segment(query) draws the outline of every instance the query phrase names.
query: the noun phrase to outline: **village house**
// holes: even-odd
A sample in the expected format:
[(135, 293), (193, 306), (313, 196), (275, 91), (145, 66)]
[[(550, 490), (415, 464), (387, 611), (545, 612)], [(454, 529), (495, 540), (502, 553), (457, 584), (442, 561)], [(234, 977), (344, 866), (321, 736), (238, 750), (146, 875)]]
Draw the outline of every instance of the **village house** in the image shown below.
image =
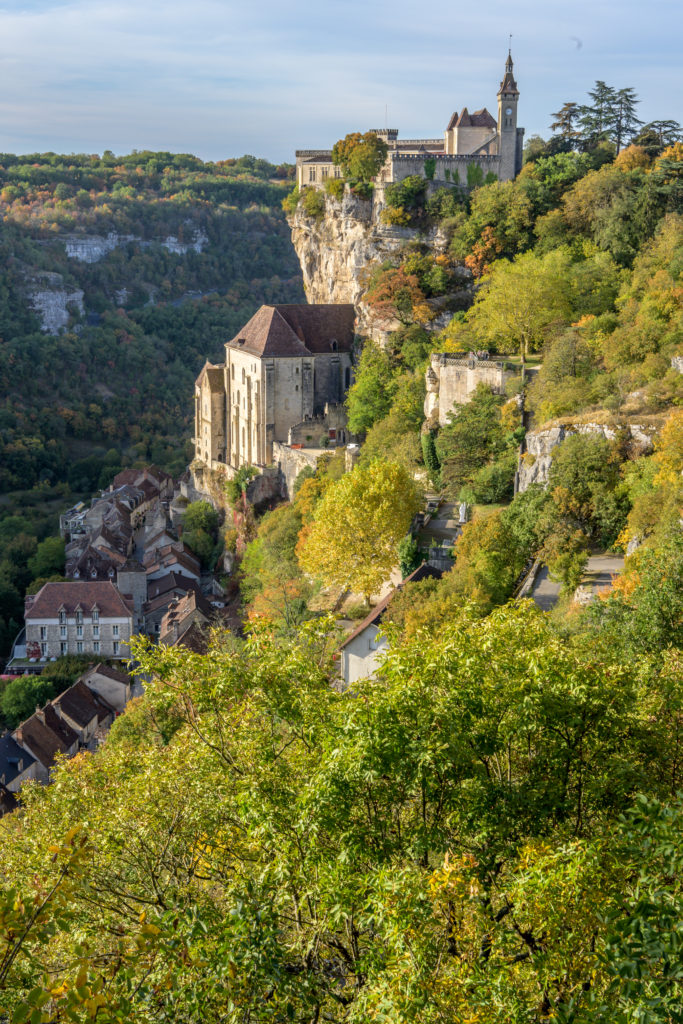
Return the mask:
[(342, 403), (352, 380), (352, 350), (354, 339), (355, 310), (352, 304), (326, 305), (264, 305), (225, 347), (225, 362), (220, 365), (206, 364), (197, 380), (195, 388), (195, 460), (193, 470), (198, 491), (204, 489), (204, 471), (218, 471), (230, 477), (242, 466), (265, 467), (273, 463), (273, 442), (290, 443), (290, 434), (315, 436), (316, 444), (322, 435), (344, 443), (347, 439)]
[(17, 744), (30, 753), (37, 763), (35, 778), (41, 782), (48, 782), (51, 770), (55, 763), (58, 753), (68, 758), (78, 752), (79, 744), (79, 736), (65, 721), (61, 719), (51, 704), (47, 704), (44, 708), (38, 710), (28, 719), (15, 729), (12, 735)]
[(182, 542), (174, 542), (150, 553), (145, 556), (144, 563), (148, 583), (171, 573), (187, 577), (199, 582), (201, 575), (201, 564), (199, 560)]
[(82, 674), (79, 681), (83, 682), (92, 693), (98, 696), (117, 713), (122, 713), (131, 697), (132, 691), (131, 679), (129, 675), (102, 663), (98, 663)]
[(443, 574), (441, 570), (425, 563), (419, 567), (396, 588), (386, 595), (344, 640), (339, 647), (341, 659), (340, 669), (343, 686), (346, 688), (358, 680), (374, 677), (382, 654), (389, 646), (388, 640), (381, 632), (381, 624), (391, 601), (406, 583), (418, 582), (427, 578), (440, 579)]
[(115, 709), (102, 697), (92, 691), (81, 678), (51, 702), (58, 715), (78, 736), (80, 747), (94, 749), (98, 739), (102, 738), (115, 718)]
[[(397, 182), (411, 175), (425, 176), (425, 160), (432, 160), (433, 180), (441, 185), (450, 184), (469, 185), (474, 168), (480, 181), (489, 176), (500, 181), (512, 180), (522, 168), (524, 128), (517, 127), (517, 111), (520, 94), (515, 80), (512, 57), (509, 53), (497, 96), (497, 119), (485, 107), (470, 113), (466, 107), (452, 114), (442, 137), (401, 140), (397, 129), (373, 129), (374, 133), (385, 141), (388, 147), (387, 159), (376, 180), (379, 185)], [(320, 150), (300, 150), (296, 151), (297, 187), (323, 188), (329, 179), (341, 176), (341, 171), (332, 161), (332, 151)]]
[(106, 581), (47, 582), (34, 596), (27, 596), (25, 604), (26, 651), (28, 658), (44, 660), (70, 654), (91, 654), (110, 659), (126, 659), (130, 656), (129, 643), (133, 628), (132, 604), (121, 595), (113, 583)]
[(40, 770), (40, 766), (34, 757), (24, 748), (18, 744), (10, 732), (5, 732), (0, 738), (0, 784), (12, 793), (17, 793), (25, 782), (38, 778)]
[(173, 600), (162, 620), (159, 638), (159, 643), (166, 646), (188, 646), (197, 651), (198, 644), (203, 648), (200, 653), (204, 653), (206, 646), (205, 631), (215, 616), (215, 609), (202, 595), (193, 590), (183, 596)]

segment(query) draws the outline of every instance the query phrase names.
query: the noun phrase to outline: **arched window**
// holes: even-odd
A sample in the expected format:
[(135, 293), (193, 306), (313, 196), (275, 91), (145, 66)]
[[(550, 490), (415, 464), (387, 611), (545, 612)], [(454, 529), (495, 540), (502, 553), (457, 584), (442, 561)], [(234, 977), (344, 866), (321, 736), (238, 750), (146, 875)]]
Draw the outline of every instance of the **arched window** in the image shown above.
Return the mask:
[(332, 351), (336, 352), (338, 349), (338, 345), (336, 340), (332, 340), (331, 343), (331, 347)]

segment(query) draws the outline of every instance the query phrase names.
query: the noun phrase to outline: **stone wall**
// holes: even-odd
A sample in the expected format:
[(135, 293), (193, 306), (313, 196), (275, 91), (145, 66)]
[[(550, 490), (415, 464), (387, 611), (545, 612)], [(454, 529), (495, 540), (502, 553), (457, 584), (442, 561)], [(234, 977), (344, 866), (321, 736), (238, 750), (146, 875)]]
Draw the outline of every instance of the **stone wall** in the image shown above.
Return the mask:
[(308, 449), (299, 449), (293, 448), (280, 442), (273, 442), (273, 461), (278, 468), (283, 479), (284, 491), (284, 496), (292, 499), (294, 484), (298, 475), (304, 468), (308, 467), (315, 470), (320, 452)]
[(481, 382), (498, 394), (504, 394), (507, 381), (516, 375), (516, 370), (513, 365), (502, 361), (482, 359), (471, 353), (467, 356), (445, 353), (434, 353), (425, 377), (427, 392), (424, 409), (428, 427), (432, 428), (445, 425), (455, 404), (467, 404), (471, 399), (471, 394)]
[(29, 289), (28, 294), (30, 305), (40, 319), (42, 332), (53, 334), (57, 334), (68, 326), (70, 319), (69, 305), (74, 306), (82, 316), (84, 312), (84, 306), (83, 302), (84, 292), (80, 289), (68, 290), (64, 287), (61, 275), (57, 274), (46, 273), (38, 277), (35, 282)]
[(346, 410), (343, 404), (327, 404), (324, 414), (308, 418), (290, 428), (288, 435), (288, 445), (301, 444), (308, 447), (319, 447), (322, 436), (329, 437), (330, 428), (335, 431), (335, 440), (345, 443), (351, 436), (348, 431)]

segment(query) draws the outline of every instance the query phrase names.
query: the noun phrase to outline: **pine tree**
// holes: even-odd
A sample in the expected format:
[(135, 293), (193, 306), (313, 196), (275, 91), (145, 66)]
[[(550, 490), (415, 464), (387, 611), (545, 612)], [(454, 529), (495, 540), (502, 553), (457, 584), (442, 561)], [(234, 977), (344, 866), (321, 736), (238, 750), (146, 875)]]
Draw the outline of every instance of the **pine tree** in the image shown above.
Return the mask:
[(575, 129), (575, 123), (578, 119), (580, 115), (580, 108), (578, 104), (574, 102), (565, 102), (559, 111), (552, 114), (554, 121), (550, 127), (551, 131), (573, 146), (574, 143), (579, 136), (579, 132)]
[(613, 135), (616, 146), (616, 151), (618, 155), (625, 140), (630, 139), (636, 134), (638, 128), (643, 123), (636, 115), (636, 105), (639, 103), (634, 88), (621, 88), (616, 94), (614, 108)]
[(593, 90), (588, 93), (593, 105), (583, 105), (579, 107), (579, 122), (581, 126), (581, 138), (584, 148), (590, 148), (611, 137), (614, 124), (617, 99), (617, 92), (603, 81), (597, 80)]

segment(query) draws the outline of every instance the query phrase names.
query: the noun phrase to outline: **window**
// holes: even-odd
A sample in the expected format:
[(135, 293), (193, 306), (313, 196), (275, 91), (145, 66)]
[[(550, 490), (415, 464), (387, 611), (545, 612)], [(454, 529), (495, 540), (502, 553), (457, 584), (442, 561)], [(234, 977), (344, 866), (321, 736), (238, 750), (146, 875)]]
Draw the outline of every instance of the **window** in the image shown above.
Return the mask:
[(97, 609), (93, 609), (92, 614), (92, 620), (93, 624), (98, 623), (99, 621), (99, 612)]
[(93, 644), (93, 653), (98, 654), (100, 653), (100, 645), (99, 641), (95, 641)]
[(80, 654), (81, 653), (83, 653), (83, 642), (81, 641), (77, 641), (76, 646), (76, 652)]
[(46, 639), (47, 634), (46, 627), (41, 625), (40, 630), (40, 639), (42, 640)]
[(312, 168), (309, 168), (309, 182), (315, 181), (316, 179), (316, 170), (314, 167), (310, 167)]
[(231, 376), (234, 381), (235, 375), (235, 368), (233, 364), (231, 367)]
[(322, 179), (324, 180), (328, 178), (329, 172), (329, 168), (327, 167), (323, 167), (321, 172), (322, 174)]
[(64, 642), (60, 642), (60, 655), (66, 655), (68, 651), (68, 643)]
[(115, 656), (119, 654), (119, 643), (115, 641), (113, 644), (113, 653)]
[(77, 625), (76, 630), (76, 636), (80, 638), (84, 637), (83, 636), (83, 626), (81, 625)]
[(115, 638), (119, 636), (119, 626), (115, 623), (112, 627), (112, 634)]
[(82, 611), (78, 610), (76, 613), (76, 623), (78, 624), (82, 624), (83, 622), (83, 615)]
[(244, 384), (246, 381), (246, 375), (244, 367), (242, 369), (242, 383)]
[(61, 626), (60, 629), (60, 638), (65, 639), (66, 639), (67, 635), (67, 627), (65, 626)]
[(40, 646), (41, 653), (41, 657), (45, 657), (47, 654), (47, 644), (45, 643), (41, 643)]
[(66, 619), (66, 614), (64, 611), (60, 611), (59, 614), (59, 623), (61, 624), (65, 624), (67, 620)]
[(99, 638), (99, 626), (97, 625), (93, 625), (93, 631), (92, 629), (93, 637), (95, 638)]

